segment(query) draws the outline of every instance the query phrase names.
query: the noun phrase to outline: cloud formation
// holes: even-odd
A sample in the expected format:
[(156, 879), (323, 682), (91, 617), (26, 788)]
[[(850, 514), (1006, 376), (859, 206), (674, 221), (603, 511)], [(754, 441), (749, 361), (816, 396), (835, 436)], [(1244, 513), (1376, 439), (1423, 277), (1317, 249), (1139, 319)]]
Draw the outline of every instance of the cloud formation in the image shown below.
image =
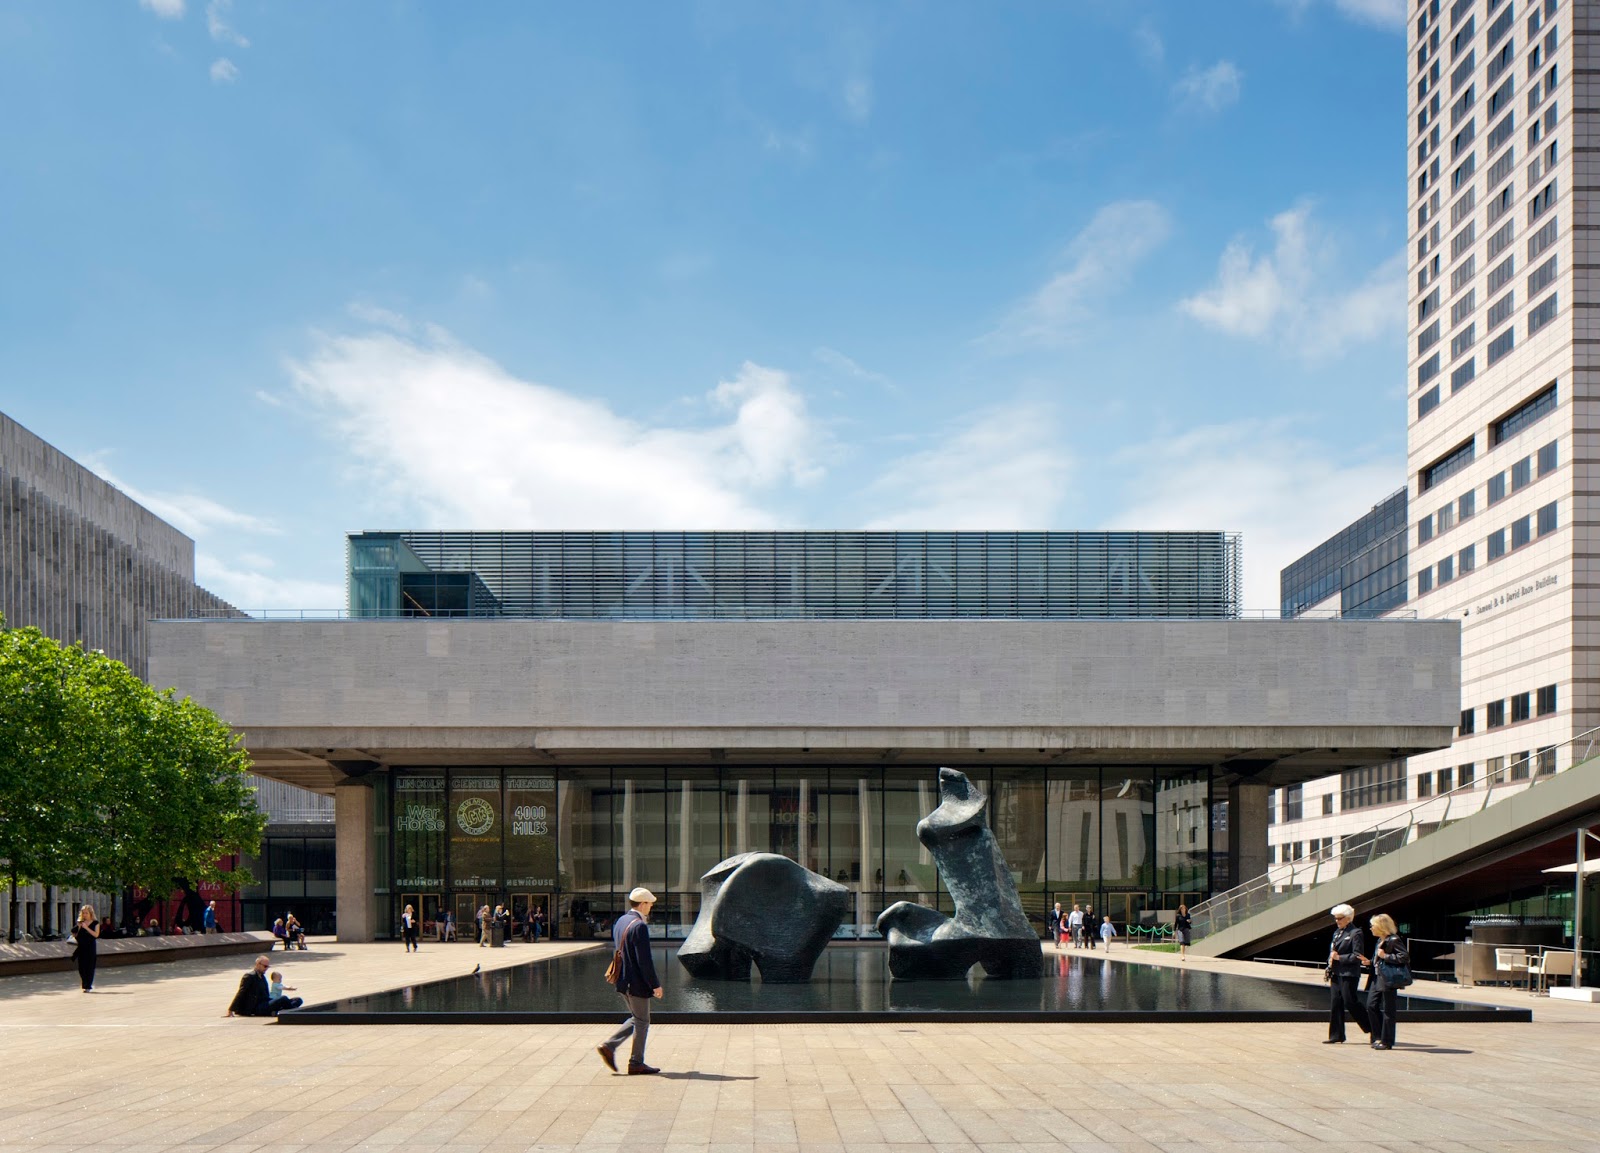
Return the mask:
[(1064, 251), (1060, 270), (1012, 311), (986, 341), (1002, 347), (1059, 345), (1075, 337), (1092, 314), (1095, 301), (1127, 284), (1139, 263), (1165, 241), (1171, 229), (1166, 210), (1150, 200), (1115, 202), (1102, 207)]
[(185, 0), (139, 0), (139, 6), (163, 19), (179, 19), (183, 17), (186, 7)]
[(1350, 289), (1328, 291), (1337, 252), (1313, 225), (1311, 206), (1303, 204), (1271, 218), (1272, 252), (1257, 254), (1249, 241), (1239, 237), (1229, 243), (1220, 257), (1217, 275), (1212, 286), (1179, 302), (1180, 310), (1209, 327), (1241, 338), (1277, 341), (1312, 359), (1335, 354), (1349, 344), (1380, 338), (1403, 323), (1405, 313), (1404, 252), (1395, 254)]
[(204, 550), (196, 550), (196, 582), (238, 608), (252, 613), (297, 610), (313, 614), (326, 613), (331, 615), (346, 606), (346, 590), (342, 581), (310, 579), (280, 576), (267, 571), (274, 566), (270, 559), (253, 555), (241, 557), (238, 563), (231, 563)]
[(391, 330), (320, 338), (309, 356), (289, 366), (297, 396), (335, 431), (356, 475), (396, 505), (396, 515), (421, 516), (426, 525), (468, 528), (777, 528), (778, 520), (762, 502), (783, 485), (806, 485), (820, 476), (823, 442), (803, 398), (783, 372), (747, 362), (706, 394), (707, 425), (688, 428), (653, 427), (619, 415), (602, 403), (517, 377), (435, 328), (417, 336)]
[(276, 534), (280, 531), (271, 520), (235, 510), (202, 494), (143, 491), (126, 482), (113, 473), (103, 455), (90, 453), (82, 457), (83, 464), (101, 478), (139, 504), (192, 538), (198, 539), (220, 530), (236, 530), (257, 534)]
[(1191, 111), (1214, 114), (1237, 102), (1240, 96), (1242, 84), (1242, 73), (1231, 61), (1222, 60), (1205, 69), (1192, 68), (1173, 88), (1174, 95), (1180, 106)]
[(1272, 611), (1279, 606), (1279, 571), (1365, 512), (1405, 482), (1404, 457), (1350, 460), (1350, 452), (1314, 441), (1290, 419), (1240, 421), (1209, 426), (1129, 447), (1118, 456), (1132, 478), (1123, 509), (1104, 526), (1111, 529), (1226, 530), (1243, 533), (1244, 584), (1243, 608)]
[(1020, 402), (975, 413), (934, 445), (893, 461), (865, 493), (868, 507), (880, 510), (868, 519), (867, 529), (944, 530), (967, 529), (1019, 530), (1052, 528), (1061, 517), (1072, 463), (1062, 443), (1055, 410), (1037, 403)]
[[(1394, 31), (1403, 30), (1407, 16), (1407, 0), (1331, 0), (1331, 6), (1339, 13), (1357, 22)], [(1278, 4), (1295, 15), (1303, 15), (1316, 0), (1277, 0)]]
[(233, 44), (239, 47), (248, 47), (250, 41), (228, 24), (234, 0), (210, 0), (206, 8), (206, 15), (208, 31), (212, 40), (219, 43)]
[(210, 77), (213, 83), (221, 84), (234, 82), (238, 78), (239, 72), (236, 66), (228, 59), (224, 57), (214, 61), (210, 67)]

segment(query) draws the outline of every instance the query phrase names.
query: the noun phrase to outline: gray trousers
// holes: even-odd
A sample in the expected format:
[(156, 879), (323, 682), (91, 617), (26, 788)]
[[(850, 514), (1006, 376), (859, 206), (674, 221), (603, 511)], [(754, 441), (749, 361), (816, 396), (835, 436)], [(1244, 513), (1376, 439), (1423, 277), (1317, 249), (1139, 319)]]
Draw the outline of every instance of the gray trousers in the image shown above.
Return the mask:
[(631, 1034), (632, 1042), (629, 1060), (630, 1065), (643, 1064), (647, 1037), (650, 1026), (650, 998), (621, 994), (627, 1005), (630, 1017), (605, 1043), (605, 1047), (614, 1053)]

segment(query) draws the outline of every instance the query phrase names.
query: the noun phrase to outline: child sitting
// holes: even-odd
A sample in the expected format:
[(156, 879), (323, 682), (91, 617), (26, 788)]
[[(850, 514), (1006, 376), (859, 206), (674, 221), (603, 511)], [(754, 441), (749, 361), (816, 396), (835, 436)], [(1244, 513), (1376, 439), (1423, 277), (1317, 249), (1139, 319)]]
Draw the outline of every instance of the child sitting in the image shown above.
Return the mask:
[(295, 992), (297, 987), (285, 986), (280, 972), (274, 971), (269, 974), (269, 997), (272, 1001), (286, 996), (286, 992)]

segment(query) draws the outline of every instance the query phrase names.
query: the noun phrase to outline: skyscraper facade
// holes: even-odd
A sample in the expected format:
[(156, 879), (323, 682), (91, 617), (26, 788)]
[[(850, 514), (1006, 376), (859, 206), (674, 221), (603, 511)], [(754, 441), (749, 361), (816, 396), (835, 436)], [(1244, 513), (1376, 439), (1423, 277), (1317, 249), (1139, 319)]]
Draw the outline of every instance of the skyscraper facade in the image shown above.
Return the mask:
[(1567, 751), (1552, 748), (1600, 722), (1593, 677), (1595, 576), (1586, 560), (1595, 550), (1586, 458), (1595, 421), (1586, 326), (1589, 177), (1575, 63), (1584, 59), (1600, 6), (1586, 0), (1423, 0), (1412, 5), (1407, 97), (1411, 265), (1409, 331), (1410, 606), (1423, 616), (1462, 621), (1463, 695), (1458, 740), (1448, 749), (1410, 759), (1409, 796), (1426, 797), (1499, 771), (1534, 776), (1568, 767)]

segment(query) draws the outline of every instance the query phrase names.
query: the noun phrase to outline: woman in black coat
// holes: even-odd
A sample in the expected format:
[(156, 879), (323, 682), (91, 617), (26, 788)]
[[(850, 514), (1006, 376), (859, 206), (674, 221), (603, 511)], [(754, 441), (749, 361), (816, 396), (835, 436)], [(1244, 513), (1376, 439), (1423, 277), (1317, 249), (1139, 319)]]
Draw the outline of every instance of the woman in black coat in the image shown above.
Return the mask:
[(1180, 960), (1186, 961), (1186, 951), (1191, 943), (1192, 919), (1185, 904), (1180, 904), (1176, 912), (1174, 920), (1174, 933), (1179, 946)]
[(94, 908), (87, 904), (81, 907), (73, 933), (76, 944), (74, 955), (79, 975), (82, 991), (86, 993), (92, 991), (97, 962), (97, 941), (100, 934), (100, 923), (96, 917)]
[(1384, 979), (1382, 967), (1378, 962), (1409, 965), (1409, 957), (1392, 916), (1381, 912), (1370, 919), (1369, 927), (1376, 942), (1372, 972), (1368, 993), (1368, 1013), (1372, 1027), (1372, 1049), (1393, 1050), (1395, 1037), (1398, 991)]

